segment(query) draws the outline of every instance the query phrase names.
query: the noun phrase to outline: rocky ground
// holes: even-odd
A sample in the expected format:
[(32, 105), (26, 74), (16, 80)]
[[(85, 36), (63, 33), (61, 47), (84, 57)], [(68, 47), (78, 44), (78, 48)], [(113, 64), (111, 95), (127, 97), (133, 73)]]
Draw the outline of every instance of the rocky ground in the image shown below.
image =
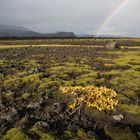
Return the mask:
[[(59, 47), (55, 46), (53, 47), (36, 47), (24, 48), (2, 49), (0, 51), (0, 127), (0, 139), (5, 140), (47, 140), (45, 139), (52, 140), (56, 139), (65, 140), (99, 140), (136, 140), (140, 139), (140, 90), (139, 86), (140, 80), (140, 61), (139, 49), (130, 49), (112, 50), (103, 48), (87, 46), (88, 47)], [(87, 85), (104, 86), (115, 90), (118, 94), (117, 98), (119, 103), (115, 110), (109, 111), (100, 111), (95, 108), (89, 108), (85, 106), (80, 113), (75, 112), (72, 116), (69, 112), (68, 105), (71, 98), (69, 95), (64, 95), (59, 89), (60, 85), (67, 86), (74, 86), (78, 85), (85, 86)]]

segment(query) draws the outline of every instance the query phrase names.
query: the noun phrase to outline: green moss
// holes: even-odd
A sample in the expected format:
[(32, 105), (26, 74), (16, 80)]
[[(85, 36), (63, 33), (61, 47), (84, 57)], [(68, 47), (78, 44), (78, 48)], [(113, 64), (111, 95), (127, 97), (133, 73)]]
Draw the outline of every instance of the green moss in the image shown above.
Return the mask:
[(26, 77), (25, 77), (22, 79), (24, 83), (34, 82), (35, 81), (39, 81), (43, 74), (41, 73), (37, 73), (39, 74), (32, 74)]
[(4, 75), (0, 73), (0, 81), (4, 80)]
[(130, 99), (122, 94), (118, 94), (117, 96), (117, 100), (120, 102), (129, 102)]
[(103, 53), (108, 54), (119, 55), (123, 55), (125, 53), (121, 51), (108, 51)]
[(68, 138), (72, 138), (74, 135), (75, 134), (71, 131), (66, 130), (64, 133), (66, 135), (67, 135)]
[(139, 105), (135, 105), (129, 104), (131, 105), (124, 104), (120, 104), (119, 107), (120, 109), (126, 112), (130, 113), (134, 115), (140, 115), (140, 106)]
[(81, 65), (83, 66), (79, 65), (74, 64), (76, 63), (72, 64), (67, 63), (65, 64), (64, 64), (61, 66), (54, 67), (50, 69), (51, 74), (54, 75), (55, 75), (60, 78), (70, 80), (72, 78), (76, 78), (76, 77), (81, 75), (84, 74), (91, 72), (91, 68), (87, 65)]
[(82, 129), (78, 129), (77, 134), (78, 137), (83, 140), (97, 140), (97, 138), (95, 137), (89, 138), (86, 132)]
[(5, 95), (3, 96), (8, 97), (14, 97), (14, 93), (12, 92), (8, 92), (3, 94)]
[(28, 89), (31, 91), (33, 91), (39, 87), (37, 86), (39, 86), (43, 83), (41, 79), (41, 78), (43, 74), (41, 73), (37, 73), (39, 74), (32, 74), (26, 77), (22, 78), (22, 81), (27, 88)]
[(24, 60), (23, 63), (24, 66), (32, 68), (36, 68), (40, 66), (40, 65), (37, 61), (37, 60), (32, 59), (30, 60)]
[(39, 136), (41, 138), (38, 140), (56, 140), (56, 139), (52, 134), (48, 133), (47, 133), (42, 129), (44, 128), (39, 128), (34, 126), (34, 127), (30, 129), (30, 132), (33, 134), (35, 134)]
[(78, 85), (82, 85), (82, 86), (86, 85), (93, 84), (98, 75), (97, 76), (97, 72), (90, 72), (92, 73), (84, 74), (76, 78), (76, 84)]
[(78, 137), (74, 137), (74, 138), (69, 139), (71, 140), (82, 140), (82, 139)]
[(21, 87), (23, 84), (20, 79), (15, 77), (10, 77), (12, 78), (9, 78), (3, 82), (3, 85), (5, 89), (14, 90), (15, 90)]
[(49, 81), (47, 82), (42, 84), (38, 87), (39, 91), (40, 91), (44, 92), (45, 90), (50, 89), (53, 87), (59, 87), (60, 83), (57, 81)]
[(88, 139), (86, 132), (82, 129), (78, 129), (77, 134), (77, 136), (83, 139)]
[(6, 135), (4, 136), (2, 140), (33, 140), (25, 134), (22, 129), (18, 128), (13, 128), (9, 130), (8, 130)]
[(105, 78), (99, 78), (101, 79), (96, 79), (95, 82), (96, 85), (99, 86), (104, 86), (106, 83)]
[(119, 76), (121, 72), (122, 71), (116, 70), (112, 70), (106, 73), (107, 74), (113, 76), (111, 77)]
[(3, 59), (1, 59), (0, 62), (0, 67), (10, 67), (11, 66), (10, 61)]
[(138, 99), (138, 95), (137, 91), (139, 91), (140, 80), (139, 76), (140, 78), (140, 73), (138, 71), (132, 70), (126, 70), (121, 72), (119, 77), (116, 77), (110, 80), (110, 82), (115, 90), (119, 91), (117, 92), (123, 94), (136, 100)]
[(21, 96), (22, 99), (28, 100), (30, 98), (31, 94), (29, 93), (23, 93)]
[(82, 129), (78, 129), (76, 133), (71, 131), (68, 131), (68, 130), (64, 132), (64, 133), (60, 138), (60, 140), (62, 139), (63, 140), (96, 140), (96, 138), (92, 137), (94, 138), (89, 138), (86, 132)]
[(122, 128), (124, 129), (120, 128), (119, 128), (111, 126), (107, 126), (106, 125), (105, 130), (106, 135), (110, 136), (113, 140), (137, 140), (136, 135), (135, 137), (135, 133), (134, 135), (129, 128)]
[(140, 65), (140, 53), (139, 52), (135, 52), (131, 51), (132, 52), (128, 52), (124, 53), (123, 57), (119, 57), (121, 58), (115, 60), (114, 63), (115, 61), (116, 65), (121, 66), (127, 66), (125, 65), (130, 66), (134, 69), (138, 66), (136, 65)]
[(17, 121), (16, 120), (15, 126), (17, 127), (21, 127), (22, 128), (26, 125), (28, 124), (28, 118), (27, 117), (23, 117), (23, 118)]
[(74, 138), (76, 134), (74, 132), (67, 130), (66, 130), (63, 135), (60, 136), (59, 139), (62, 140), (60, 139), (64, 140), (68, 140), (73, 138), (73, 136)]
[(16, 73), (16, 77), (22, 77), (27, 75), (27, 72), (25, 71), (19, 71)]

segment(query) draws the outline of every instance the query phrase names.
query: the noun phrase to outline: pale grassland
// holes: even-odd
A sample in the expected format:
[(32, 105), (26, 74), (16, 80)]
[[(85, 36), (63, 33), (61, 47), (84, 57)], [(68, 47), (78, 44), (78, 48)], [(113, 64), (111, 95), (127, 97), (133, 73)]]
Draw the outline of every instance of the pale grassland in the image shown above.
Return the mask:
[[(33, 47), (79, 47), (82, 45), (70, 45), (56, 44), (42, 44), (40, 45), (0, 45), (0, 49), (5, 49), (16, 48), (20, 48)], [(88, 47), (95, 47), (98, 48), (96, 47), (100, 48), (104, 46), (96, 46), (90, 45), (92, 46), (87, 45), (83, 45), (81, 46)]]

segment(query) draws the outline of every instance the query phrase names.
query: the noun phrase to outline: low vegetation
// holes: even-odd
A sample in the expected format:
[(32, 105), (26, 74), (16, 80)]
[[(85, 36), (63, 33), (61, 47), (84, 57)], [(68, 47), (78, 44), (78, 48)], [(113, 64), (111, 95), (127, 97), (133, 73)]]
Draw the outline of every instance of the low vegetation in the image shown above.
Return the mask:
[[(105, 139), (118, 140), (123, 140), (128, 139), (135, 140), (140, 138), (140, 117), (139, 119), (140, 111), (140, 53), (139, 40), (137, 39), (117, 39), (118, 44), (127, 45), (127, 49), (125, 46), (120, 49), (104, 48), (103, 45), (108, 41), (112, 41), (112, 39), (70, 39), (62, 40), (55, 39), (49, 40), (24, 40), (0, 41), (1, 46), (0, 49), (0, 139), (5, 140), (63, 140), (100, 140)], [(131, 46), (134, 42), (136, 47)], [(5, 47), (5, 45), (12, 46), (10, 47)]]

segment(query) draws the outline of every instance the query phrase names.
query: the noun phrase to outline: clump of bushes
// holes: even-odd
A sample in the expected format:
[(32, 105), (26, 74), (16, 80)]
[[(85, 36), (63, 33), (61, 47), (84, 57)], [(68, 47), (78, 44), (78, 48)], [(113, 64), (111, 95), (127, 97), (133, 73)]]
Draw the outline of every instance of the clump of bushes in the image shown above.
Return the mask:
[(83, 86), (67, 87), (60, 87), (60, 90), (65, 94), (69, 94), (73, 95), (74, 99), (75, 100), (71, 103), (70, 103), (69, 107), (70, 109), (74, 109), (83, 104), (85, 104), (89, 107), (94, 107), (101, 111), (102, 110), (114, 110), (116, 105), (118, 104), (118, 101), (114, 98), (118, 95), (117, 94), (114, 90), (106, 88), (107, 87), (97, 87), (90, 85), (91, 86), (81, 87)]

